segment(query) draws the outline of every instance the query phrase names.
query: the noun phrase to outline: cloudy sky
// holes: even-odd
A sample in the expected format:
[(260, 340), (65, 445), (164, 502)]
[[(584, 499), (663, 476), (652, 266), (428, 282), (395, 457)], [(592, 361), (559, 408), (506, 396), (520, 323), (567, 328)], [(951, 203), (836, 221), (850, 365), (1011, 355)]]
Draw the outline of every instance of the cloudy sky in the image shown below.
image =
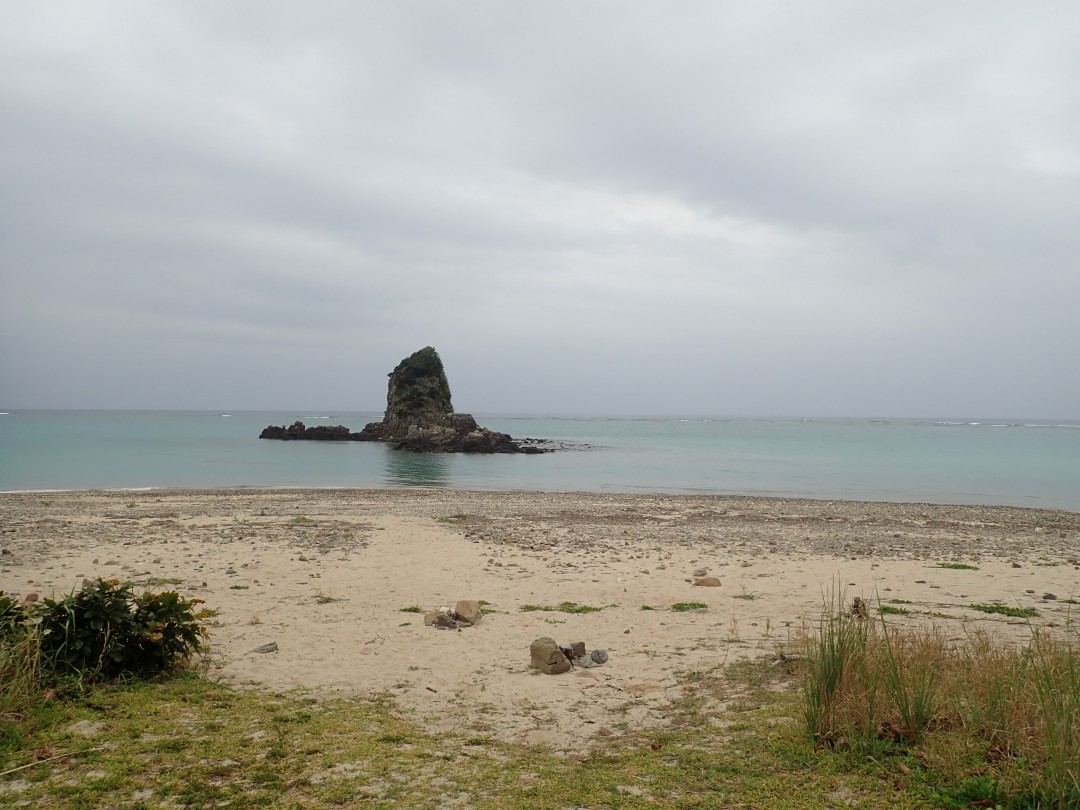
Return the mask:
[(1074, 2), (458, 2), (143, 2), (0, 2), (0, 407), (380, 410), (388, 372), (404, 356), (429, 343), (444, 357), (458, 410), (478, 413), (817, 416), (998, 416), (1080, 419), (1080, 5)]

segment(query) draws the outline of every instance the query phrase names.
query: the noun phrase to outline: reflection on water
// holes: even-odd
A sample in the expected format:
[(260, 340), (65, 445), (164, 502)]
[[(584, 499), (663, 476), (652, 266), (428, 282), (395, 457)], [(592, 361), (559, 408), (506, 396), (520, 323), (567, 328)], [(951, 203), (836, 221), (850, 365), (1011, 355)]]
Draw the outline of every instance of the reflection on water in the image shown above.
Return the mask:
[(449, 485), (450, 475), (450, 458), (444, 454), (428, 453), (416, 453), (387, 449), (385, 456), (386, 461), (385, 472), (385, 483), (390, 485), (407, 486), (444, 487)]

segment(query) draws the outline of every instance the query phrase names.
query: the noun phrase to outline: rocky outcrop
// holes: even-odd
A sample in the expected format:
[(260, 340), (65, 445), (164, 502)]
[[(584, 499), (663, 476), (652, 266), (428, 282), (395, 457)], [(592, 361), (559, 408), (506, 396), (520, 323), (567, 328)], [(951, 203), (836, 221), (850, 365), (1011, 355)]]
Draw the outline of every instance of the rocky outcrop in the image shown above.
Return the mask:
[(302, 421), (296, 421), (290, 427), (280, 426), (269, 426), (263, 430), (258, 438), (262, 439), (297, 440), (346, 441), (358, 440), (358, 434), (353, 433), (346, 426), (324, 426), (306, 427)]
[(471, 415), (455, 413), (452, 406), (450, 388), (441, 359), (433, 347), (427, 346), (401, 361), (389, 376), (386, 410), (382, 421), (370, 423), (356, 436), (360, 441), (378, 441), (392, 444), (397, 449), (418, 452), (509, 453), (541, 453), (546, 451), (536, 443), (522, 444), (515, 441), (509, 435), (481, 428)]
[(339, 441), (374, 441), (387, 443), (398, 449), (416, 452), (509, 453), (540, 454), (552, 449), (545, 440), (529, 439), (519, 442), (507, 434), (493, 431), (480, 427), (471, 415), (455, 413), (452, 406), (450, 388), (441, 359), (435, 349), (429, 346), (402, 360), (389, 376), (386, 410), (382, 421), (370, 423), (357, 433), (342, 425), (306, 427), (300, 420), (289, 427), (268, 425), (259, 436), (263, 439)]

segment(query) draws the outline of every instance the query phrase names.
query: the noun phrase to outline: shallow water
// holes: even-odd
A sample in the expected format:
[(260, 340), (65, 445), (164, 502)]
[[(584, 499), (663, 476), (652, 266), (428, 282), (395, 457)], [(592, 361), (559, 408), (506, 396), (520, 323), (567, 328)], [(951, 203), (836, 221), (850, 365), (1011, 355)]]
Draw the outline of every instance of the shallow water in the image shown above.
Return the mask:
[(538, 456), (419, 455), (396, 452), (378, 444), (267, 441), (256, 438), (268, 424), (344, 424), (355, 430), (382, 414), (358, 413), (135, 411), (14, 411), (0, 416), (0, 490), (172, 487), (389, 487), (404, 486), (563, 491), (752, 494), (838, 499), (1008, 504), (1080, 511), (1080, 424), (1013, 420), (815, 420), (567, 418), (477, 416), (482, 425), (520, 437), (548, 438), (577, 444), (582, 448)]

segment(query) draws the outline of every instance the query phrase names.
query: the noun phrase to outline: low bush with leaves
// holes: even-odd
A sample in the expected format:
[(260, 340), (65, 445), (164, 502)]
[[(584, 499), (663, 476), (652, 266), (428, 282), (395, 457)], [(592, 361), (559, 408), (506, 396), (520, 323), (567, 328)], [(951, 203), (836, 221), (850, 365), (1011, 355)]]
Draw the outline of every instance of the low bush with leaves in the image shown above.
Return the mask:
[(44, 667), (58, 675), (73, 674), (83, 677), (110, 679), (125, 676), (148, 676), (168, 672), (187, 662), (200, 648), (206, 633), (204, 621), (209, 612), (197, 609), (202, 600), (185, 598), (174, 592), (134, 594), (131, 583), (99, 579), (80, 590), (59, 599), (45, 599), (30, 614), (30, 620), (35, 623)]

